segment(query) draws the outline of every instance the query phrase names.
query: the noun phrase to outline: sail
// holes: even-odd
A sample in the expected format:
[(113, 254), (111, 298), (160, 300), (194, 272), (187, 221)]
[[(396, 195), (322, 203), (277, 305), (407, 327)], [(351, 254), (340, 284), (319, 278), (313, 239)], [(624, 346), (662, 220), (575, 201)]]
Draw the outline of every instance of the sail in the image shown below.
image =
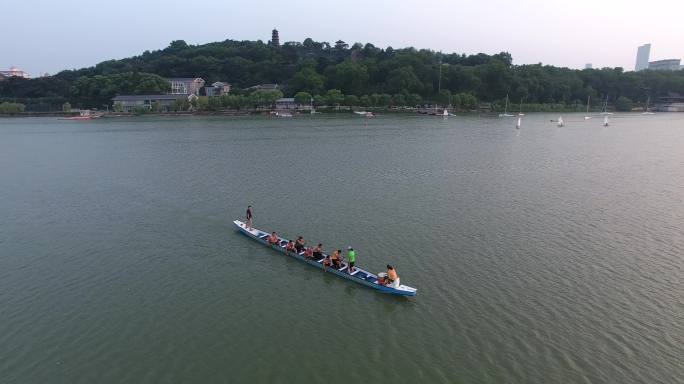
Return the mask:
[(499, 117), (512, 117), (515, 115), (509, 114), (508, 114), (507, 110), (509, 98), (509, 97), (508, 93), (506, 96), (505, 105), (505, 110), (503, 114), (499, 114)]
[(584, 119), (587, 120), (591, 119), (590, 115), (589, 117), (590, 100), (590, 96), (588, 96), (587, 100), (586, 113)]

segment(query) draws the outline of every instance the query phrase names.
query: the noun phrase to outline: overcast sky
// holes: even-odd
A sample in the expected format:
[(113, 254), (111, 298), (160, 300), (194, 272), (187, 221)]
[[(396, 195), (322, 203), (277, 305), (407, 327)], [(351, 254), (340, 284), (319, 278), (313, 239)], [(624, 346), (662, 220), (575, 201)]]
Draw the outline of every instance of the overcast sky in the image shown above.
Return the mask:
[(288, 0), (284, 1), (184, 0), (147, 1), (119, 0), (112, 1), (82, 0), (9, 0), (0, 6), (0, 70), (14, 65), (36, 75), (92, 65), (104, 60), (122, 58), (166, 47), (171, 40), (181, 39), (193, 45), (228, 39), (269, 41), (271, 29), (278, 28), (281, 41), (301, 41), (307, 37), (320, 41), (370, 42), (380, 47), (413, 47), (470, 54), (510, 51), (516, 64), (539, 63), (579, 68), (590, 62), (596, 67), (620, 66), (633, 71), (637, 46), (648, 42), (652, 43), (651, 59), (684, 58), (684, 1), (579, 0), (567, 1), (520, 0), (459, 1), (433, 0), (428, 2), (371, 0), (349, 0), (337, 2)]

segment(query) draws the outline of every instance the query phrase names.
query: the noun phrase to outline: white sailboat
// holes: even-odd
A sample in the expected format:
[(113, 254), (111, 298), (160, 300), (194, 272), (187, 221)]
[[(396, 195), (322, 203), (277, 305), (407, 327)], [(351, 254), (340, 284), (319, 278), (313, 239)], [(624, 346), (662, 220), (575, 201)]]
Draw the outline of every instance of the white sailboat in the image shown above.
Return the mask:
[(557, 121), (557, 126), (559, 127), (563, 127), (565, 126), (562, 116), (559, 116), (558, 120)]
[(520, 107), (519, 111), (518, 116), (522, 116), (526, 115), (522, 112), (522, 105), (523, 101), (521, 97), (520, 106)]
[(587, 100), (586, 113), (584, 119), (584, 120), (588, 120), (592, 118), (591, 117), (589, 114), (590, 102), (590, 96), (588, 96)]
[(506, 97), (505, 106), (505, 110), (503, 114), (499, 114), (499, 117), (514, 117), (514, 115), (510, 114), (507, 113), (507, 108), (509, 99), (509, 95), (507, 93)]
[(607, 111), (607, 105), (608, 97), (606, 94), (606, 99), (604, 103), (603, 112), (602, 110), (601, 115), (611, 115), (614, 113)]
[(647, 100), (645, 108), (645, 112), (642, 113), (642, 115), (654, 115), (654, 113), (649, 111), (650, 97), (650, 95)]
[(449, 113), (446, 108), (443, 111), (443, 112), (442, 116), (446, 118), (447, 117), (449, 116)]

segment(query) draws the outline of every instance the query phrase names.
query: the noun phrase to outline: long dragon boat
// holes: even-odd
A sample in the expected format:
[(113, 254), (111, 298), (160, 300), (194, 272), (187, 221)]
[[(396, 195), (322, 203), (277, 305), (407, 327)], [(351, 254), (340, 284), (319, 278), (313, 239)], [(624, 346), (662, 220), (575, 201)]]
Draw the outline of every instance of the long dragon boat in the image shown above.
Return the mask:
[(268, 240), (269, 234), (268, 232), (254, 228), (248, 229), (245, 223), (236, 219), (234, 223), (239, 232), (260, 243), (279, 252), (318, 268), (343, 278), (377, 290), (384, 293), (401, 296), (416, 296), (417, 288), (415, 288), (403, 285), (393, 286), (381, 284), (377, 275), (366, 270), (355, 266), (353, 272), (349, 274), (347, 262), (343, 262), (341, 268), (328, 267), (324, 266), (323, 261), (326, 255), (318, 257), (308, 258), (304, 256), (304, 251), (298, 253), (292, 252), (288, 252), (285, 247), (290, 240), (278, 236), (278, 244), (269, 244)]

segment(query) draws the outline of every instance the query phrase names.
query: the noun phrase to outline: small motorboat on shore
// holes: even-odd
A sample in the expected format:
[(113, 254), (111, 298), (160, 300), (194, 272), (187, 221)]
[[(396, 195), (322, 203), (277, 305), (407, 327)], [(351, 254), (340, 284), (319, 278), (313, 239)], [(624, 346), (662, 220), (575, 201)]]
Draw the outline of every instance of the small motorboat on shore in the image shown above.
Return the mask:
[(287, 112), (283, 112), (275, 111), (277, 112), (272, 112), (273, 115), (280, 118), (289, 118), (293, 117), (293, 114)]
[(290, 240), (278, 236), (279, 243), (275, 246), (268, 243), (269, 233), (255, 228), (248, 229), (243, 221), (235, 220), (234, 223), (238, 231), (252, 239), (270, 248), (304, 262), (310, 265), (344, 278), (377, 290), (384, 293), (401, 296), (415, 296), (417, 292), (416, 288), (403, 285), (399, 285), (395, 287), (381, 284), (378, 276), (359, 267), (355, 266), (352, 273), (348, 273), (348, 264), (343, 262), (341, 268), (327, 267), (323, 265), (325, 254), (319, 258), (306, 258), (303, 251), (299, 253), (287, 252), (285, 247)]
[(354, 111), (354, 113), (360, 115), (364, 116), (368, 118), (374, 117), (375, 116), (372, 112), (368, 111)]
[(60, 118), (60, 120), (89, 120), (102, 117), (103, 115), (102, 113), (98, 114), (91, 114), (91, 110), (80, 110), (78, 116), (73, 116), (64, 118)]

